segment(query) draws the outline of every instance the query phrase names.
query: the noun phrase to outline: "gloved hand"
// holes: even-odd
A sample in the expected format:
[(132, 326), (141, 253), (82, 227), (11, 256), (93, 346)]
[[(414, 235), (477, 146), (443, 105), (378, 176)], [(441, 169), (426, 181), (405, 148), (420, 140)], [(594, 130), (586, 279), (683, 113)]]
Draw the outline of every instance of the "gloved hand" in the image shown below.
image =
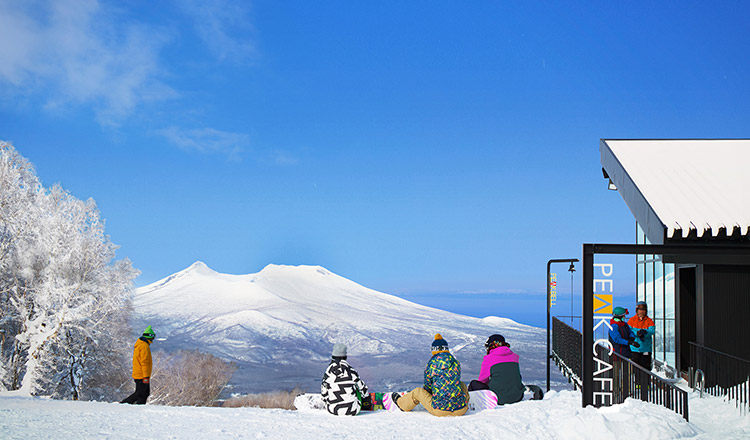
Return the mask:
[(149, 379), (151, 378), (145, 377), (147, 378), (143, 378), (142, 381), (144, 384), (148, 384), (149, 383)]
[(645, 329), (640, 329), (639, 331), (638, 329), (637, 336), (642, 339), (643, 339), (646, 334), (647, 333)]

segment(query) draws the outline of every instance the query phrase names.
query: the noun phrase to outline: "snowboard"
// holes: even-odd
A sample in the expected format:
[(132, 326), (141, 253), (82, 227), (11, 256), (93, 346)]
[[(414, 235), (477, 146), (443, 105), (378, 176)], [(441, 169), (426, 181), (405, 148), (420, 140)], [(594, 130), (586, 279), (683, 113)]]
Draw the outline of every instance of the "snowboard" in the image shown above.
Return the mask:
[[(401, 411), (393, 401), (390, 392), (367, 393), (369, 394), (360, 397), (362, 402), (361, 412), (370, 411)], [(316, 393), (305, 393), (297, 396), (294, 401), (295, 408), (302, 411), (317, 411), (326, 409), (325, 404), (320, 394)], [(404, 395), (406, 392), (399, 392), (398, 395)]]
[[(384, 393), (370, 393), (363, 402), (362, 411), (375, 411), (379, 410), (394, 411), (400, 411), (400, 410), (393, 400), (391, 391)], [(406, 392), (398, 392), (399, 396), (403, 396)]]
[(495, 409), (498, 405), (498, 400), (496, 395), (493, 391), (489, 390), (477, 390), (473, 391), (469, 391), (469, 411), (481, 411), (487, 409)]
[[(362, 412), (371, 411), (400, 411), (400, 408), (393, 401), (390, 392), (377, 392), (375, 393), (369, 393), (362, 398), (363, 404), (361, 410)], [(491, 390), (476, 390), (469, 392), (469, 411), (480, 411), (488, 409), (498, 408), (497, 397)], [(320, 394), (316, 393), (307, 393), (299, 395), (295, 398), (294, 404), (297, 409), (303, 411), (317, 411), (321, 410), (325, 411), (325, 405)], [(543, 397), (543, 392), (538, 386), (532, 385), (526, 385), (526, 389), (522, 400), (541, 400)], [(406, 393), (400, 392), (398, 394), (402, 396)]]
[[(468, 392), (470, 396), (469, 410), (474, 411), (481, 411), (487, 409), (493, 409), (499, 406), (496, 394), (490, 390), (477, 390)], [(524, 385), (525, 387), (524, 395), (521, 401), (530, 400), (543, 400), (543, 392), (541, 388), (535, 385)]]
[[(480, 411), (486, 409), (491, 409), (498, 406), (496, 394), (489, 390), (478, 390), (469, 392), (469, 410), (474, 411)], [(370, 393), (372, 405), (371, 410), (401, 411), (393, 400), (391, 393)], [(400, 392), (399, 395), (403, 396), (405, 392)], [(363, 410), (368, 410), (363, 404)]]

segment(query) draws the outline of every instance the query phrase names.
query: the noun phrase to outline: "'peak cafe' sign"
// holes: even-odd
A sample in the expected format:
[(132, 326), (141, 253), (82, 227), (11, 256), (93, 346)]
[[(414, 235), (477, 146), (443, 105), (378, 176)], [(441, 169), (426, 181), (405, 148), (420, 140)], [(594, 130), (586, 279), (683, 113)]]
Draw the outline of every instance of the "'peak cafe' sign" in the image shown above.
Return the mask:
[[(608, 358), (613, 354), (614, 349), (607, 336), (595, 340), (592, 348), (594, 356), (594, 368), (593, 377), (594, 387), (593, 394), (594, 406), (609, 406), (613, 404), (613, 367)], [(604, 326), (603, 331), (607, 334), (612, 329), (610, 322), (613, 311), (613, 264), (594, 264), (593, 297), (593, 316), (595, 324), (593, 330), (595, 334), (598, 328)], [(597, 346), (602, 347), (597, 350)]]

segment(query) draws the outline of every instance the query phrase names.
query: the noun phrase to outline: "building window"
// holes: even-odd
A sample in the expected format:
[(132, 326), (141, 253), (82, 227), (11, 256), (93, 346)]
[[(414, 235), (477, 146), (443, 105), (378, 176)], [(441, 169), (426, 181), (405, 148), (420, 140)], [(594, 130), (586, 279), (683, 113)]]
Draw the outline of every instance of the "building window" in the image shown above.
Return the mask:
[[(656, 332), (653, 342), (653, 358), (668, 365), (675, 367), (675, 314), (674, 309), (675, 301), (674, 297), (675, 288), (674, 283), (675, 273), (674, 264), (664, 264), (661, 255), (636, 255), (636, 301), (646, 301), (651, 319), (655, 322)], [(651, 244), (640, 225), (636, 222), (636, 244)]]

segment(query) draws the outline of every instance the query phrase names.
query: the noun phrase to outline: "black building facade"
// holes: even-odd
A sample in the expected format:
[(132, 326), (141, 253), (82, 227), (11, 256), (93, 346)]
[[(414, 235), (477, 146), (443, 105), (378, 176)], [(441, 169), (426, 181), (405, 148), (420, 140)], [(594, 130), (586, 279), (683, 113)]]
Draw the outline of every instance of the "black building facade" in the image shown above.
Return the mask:
[[(743, 170), (750, 161), (750, 140), (746, 139), (601, 139), (600, 147), (602, 169), (610, 188), (620, 193), (635, 218), (635, 244), (696, 245), (712, 249), (729, 245), (750, 246), (750, 172)], [(636, 255), (636, 300), (648, 302), (649, 312), (656, 325), (653, 356), (657, 363), (678, 371), (686, 371), (690, 366), (690, 342), (745, 359), (750, 359), (750, 343), (748, 339), (746, 322), (750, 313), (750, 258), (719, 256), (712, 252), (705, 255), (680, 256)]]

